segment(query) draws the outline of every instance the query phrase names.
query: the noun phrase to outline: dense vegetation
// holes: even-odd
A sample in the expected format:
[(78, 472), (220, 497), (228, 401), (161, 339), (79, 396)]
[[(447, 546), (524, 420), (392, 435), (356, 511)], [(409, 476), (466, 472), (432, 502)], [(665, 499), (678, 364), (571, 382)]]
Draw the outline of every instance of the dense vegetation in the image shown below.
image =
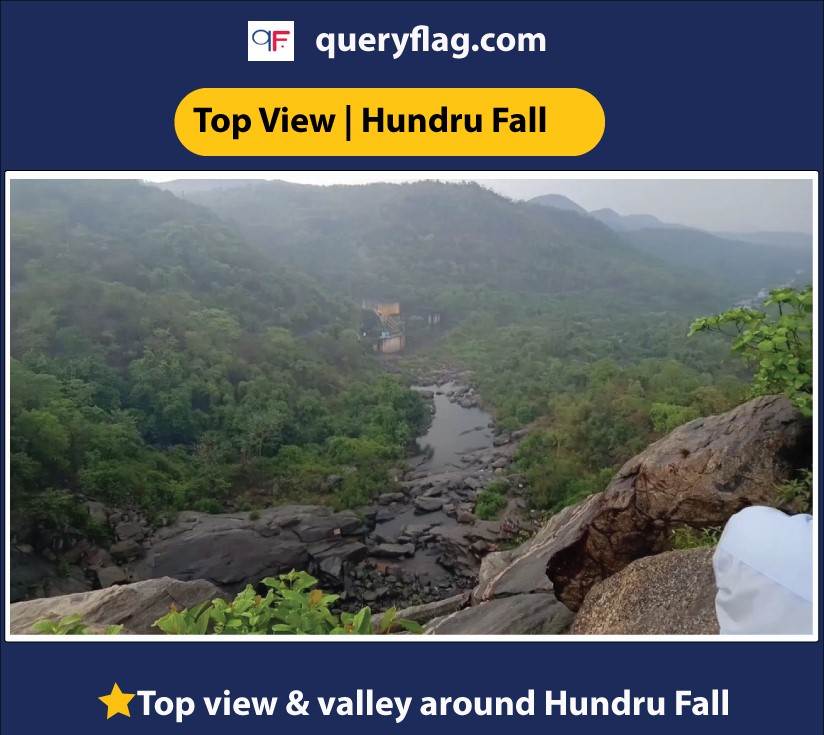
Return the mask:
[(700, 342), (686, 338), (690, 319), (676, 315), (635, 315), (608, 319), (587, 313), (584, 305), (557, 303), (554, 317), (540, 317), (514, 325), (498, 326), (491, 318), (479, 317), (454, 330), (438, 351), (442, 360), (456, 360), (471, 368), (479, 390), (505, 430), (531, 424), (531, 433), (520, 445), (517, 464), (528, 480), (529, 499), (534, 508), (556, 510), (604, 487), (617, 468), (656, 439), (688, 420), (728, 409), (744, 399), (748, 374), (743, 362), (729, 359), (729, 343), (721, 336), (709, 336)]
[(227, 220), (235, 221), (252, 244), (283, 262), (311, 274), (343, 296), (358, 301), (363, 298), (400, 300), (407, 315), (441, 311), (451, 325), (472, 314), (490, 313), (509, 322), (548, 312), (547, 296), (562, 295), (618, 312), (697, 308), (704, 312), (728, 305), (731, 292), (719, 279), (687, 278), (624, 242), (618, 234), (596, 220), (570, 211), (513, 202), (475, 184), (448, 184), (429, 182), (359, 186), (304, 186), (277, 181), (202, 191), (185, 191), (185, 183), (175, 187), (193, 201), (206, 205)]
[(89, 523), (72, 500), (78, 494), (112, 503), (136, 504), (155, 518), (175, 509), (221, 510), (230, 499), (237, 505), (298, 499), (357, 506), (383, 486), (387, 464), (398, 459), (428, 413), (418, 396), (388, 376), (381, 376), (355, 337), (353, 310), (331, 299), (308, 279), (270, 261), (206, 211), (152, 187), (134, 182), (31, 182), (15, 182), (12, 192), (11, 435), (11, 489), (15, 514), (56, 529)]
[[(652, 234), (620, 234), (582, 213), (508, 200), (476, 185), (417, 184), (358, 187), (307, 187), (275, 182), (181, 191), (191, 202), (138, 182), (14, 182), (12, 190), (11, 438), (12, 504), (16, 517), (53, 529), (80, 526), (92, 538), (104, 534), (74, 502), (80, 496), (139, 506), (156, 520), (182, 508), (210, 511), (295, 500), (358, 507), (386, 487), (387, 469), (401, 461), (405, 448), (427, 418), (427, 407), (401, 381), (386, 375), (357, 338), (361, 298), (399, 299), (405, 315), (440, 312), (445, 338), (417, 359), (405, 359), (411, 369), (444, 361), (468, 368), (502, 429), (532, 427), (516, 458), (535, 507), (553, 511), (605, 485), (617, 467), (658, 437), (694, 417), (724, 411), (747, 396), (753, 369), (758, 390), (782, 390), (791, 380), (802, 409), (812, 352), (797, 353), (794, 337), (810, 338), (797, 321), (810, 318), (810, 295), (780, 297), (763, 312), (744, 309), (705, 328), (732, 325), (756, 336), (732, 346), (741, 357), (757, 351), (755, 362), (729, 356), (729, 339), (720, 333), (688, 340), (689, 323), (702, 314), (718, 312), (784, 277), (761, 263), (739, 268), (748, 251), (736, 248), (717, 269), (690, 255), (683, 238), (702, 243), (707, 259), (721, 240), (674, 230), (663, 240)], [(481, 515), (494, 517), (505, 504), (504, 494), (494, 487), (479, 502)]]
[(801, 290), (786, 287), (771, 291), (764, 303), (764, 310), (738, 307), (717, 315), (696, 320), (691, 327), (690, 334), (704, 331), (717, 332), (733, 338), (731, 349), (757, 367), (751, 391), (755, 395), (783, 393), (808, 417), (813, 417), (813, 358), (812, 323), (813, 295), (811, 286)]
[[(263, 596), (250, 584), (230, 602), (220, 598), (205, 602), (188, 609), (179, 610), (174, 607), (153, 624), (162, 632), (171, 635), (321, 635), (325, 634), (350, 635), (388, 634), (394, 632), (422, 633), (423, 629), (416, 622), (397, 618), (395, 608), (391, 608), (374, 621), (370, 607), (364, 607), (356, 612), (343, 612), (338, 616), (329, 608), (339, 599), (339, 595), (325, 593), (317, 587), (317, 579), (306, 573), (293, 570), (289, 573), (264, 579), (260, 585), (266, 590)], [(58, 620), (43, 619), (33, 625), (33, 632), (48, 635), (87, 635), (91, 632), (80, 615), (74, 614)], [(100, 632), (109, 636), (122, 633), (123, 625), (111, 625)]]

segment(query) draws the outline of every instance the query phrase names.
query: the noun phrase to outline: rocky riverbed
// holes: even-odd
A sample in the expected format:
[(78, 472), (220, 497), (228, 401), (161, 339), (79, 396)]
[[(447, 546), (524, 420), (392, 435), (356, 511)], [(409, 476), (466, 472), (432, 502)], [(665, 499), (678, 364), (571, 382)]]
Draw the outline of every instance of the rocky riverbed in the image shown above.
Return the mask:
[[(672, 551), (672, 529), (720, 527), (737, 511), (752, 505), (773, 506), (792, 514), (799, 511), (780, 489), (802, 467), (812, 466), (812, 425), (785, 397), (764, 395), (722, 414), (691, 421), (644, 450), (623, 465), (605, 490), (557, 513), (531, 538), (517, 547), (495, 551), (507, 524), (458, 523), (461, 503), (470, 503), (475, 479), (485, 477), (494, 463), (510, 461), (513, 441), (462, 455), (456, 468), (427, 474), (422, 462), (402, 477), (392, 497), (361, 514), (307, 506), (288, 506), (261, 511), (255, 520), (242, 515), (184, 514), (161, 535), (136, 543), (144, 557), (109, 574), (133, 575), (143, 563), (159, 578), (73, 595), (65, 588), (74, 582), (65, 577), (60, 598), (31, 600), (10, 605), (11, 633), (28, 633), (34, 621), (78, 613), (96, 627), (122, 623), (130, 633), (154, 633), (150, 624), (172, 604), (183, 608), (214, 597), (265, 574), (299, 563), (348, 588), (348, 604), (367, 602), (377, 611), (408, 601), (398, 615), (423, 623), (427, 632), (436, 635), (565, 634), (717, 634), (712, 548)], [(380, 556), (379, 528), (394, 520), (400, 530), (394, 546), (403, 547), (400, 556)], [(415, 514), (418, 499), (441, 498), (455, 506), (455, 518), (440, 509)], [(450, 588), (436, 583), (443, 569), (453, 590), (477, 575), (475, 589), (447, 597)], [(413, 519), (434, 523), (416, 535), (398, 520), (411, 511)], [(112, 514), (118, 525), (140, 522)], [(442, 494), (425, 495), (438, 486)]]
[[(252, 511), (217, 514), (183, 512), (170, 524), (154, 530), (137, 514), (89, 501), (86, 508), (99, 522), (109, 525), (117, 541), (107, 549), (93, 548), (84, 540), (60, 555), (70, 566), (59, 571), (26, 547), (13, 548), (13, 600), (71, 593), (164, 577), (182, 580), (207, 580), (229, 595), (270, 575), (302, 568), (317, 576), (325, 588), (340, 592), (342, 606), (350, 609), (369, 604), (374, 609), (420, 605), (459, 595), (477, 585), (481, 561), (488, 552), (496, 551), (520, 529), (522, 479), (509, 471), (521, 434), (497, 435), (490, 416), (480, 407), (480, 397), (461, 372), (447, 371), (432, 376), (416, 389), (433, 404), (433, 418), (426, 434), (418, 439), (418, 454), (408, 458), (405, 469), (387, 480), (387, 490), (376, 498), (374, 505), (354, 511), (333, 512), (327, 507), (290, 505)], [(511, 484), (510, 502), (498, 521), (482, 521), (474, 515), (476, 499), (484, 487), (499, 479)]]

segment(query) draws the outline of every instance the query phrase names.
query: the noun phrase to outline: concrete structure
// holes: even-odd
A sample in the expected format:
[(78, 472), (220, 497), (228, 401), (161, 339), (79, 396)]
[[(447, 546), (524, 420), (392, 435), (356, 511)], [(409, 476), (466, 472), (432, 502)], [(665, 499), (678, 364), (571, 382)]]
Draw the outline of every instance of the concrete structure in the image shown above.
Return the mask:
[(362, 310), (374, 313), (380, 321), (381, 331), (379, 336), (371, 337), (365, 332), (361, 332), (361, 339), (372, 341), (374, 351), (380, 354), (395, 354), (401, 352), (405, 347), (405, 336), (399, 320), (401, 311), (399, 302), (385, 302), (362, 300)]

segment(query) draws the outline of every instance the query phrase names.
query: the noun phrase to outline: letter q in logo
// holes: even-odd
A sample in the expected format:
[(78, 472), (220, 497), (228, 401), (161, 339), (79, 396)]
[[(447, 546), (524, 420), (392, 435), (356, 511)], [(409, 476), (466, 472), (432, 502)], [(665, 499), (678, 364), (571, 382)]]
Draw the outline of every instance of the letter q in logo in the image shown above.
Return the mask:
[(294, 61), (294, 21), (249, 21), (247, 36), (248, 61)]

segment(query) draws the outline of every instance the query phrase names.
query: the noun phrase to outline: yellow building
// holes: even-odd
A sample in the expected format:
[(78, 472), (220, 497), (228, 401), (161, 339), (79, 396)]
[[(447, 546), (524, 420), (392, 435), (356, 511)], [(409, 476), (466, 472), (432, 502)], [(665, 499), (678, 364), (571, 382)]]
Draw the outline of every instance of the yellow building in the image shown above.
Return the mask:
[(371, 310), (383, 321), (399, 317), (401, 312), (399, 302), (374, 302), (364, 300), (361, 307), (365, 310)]

